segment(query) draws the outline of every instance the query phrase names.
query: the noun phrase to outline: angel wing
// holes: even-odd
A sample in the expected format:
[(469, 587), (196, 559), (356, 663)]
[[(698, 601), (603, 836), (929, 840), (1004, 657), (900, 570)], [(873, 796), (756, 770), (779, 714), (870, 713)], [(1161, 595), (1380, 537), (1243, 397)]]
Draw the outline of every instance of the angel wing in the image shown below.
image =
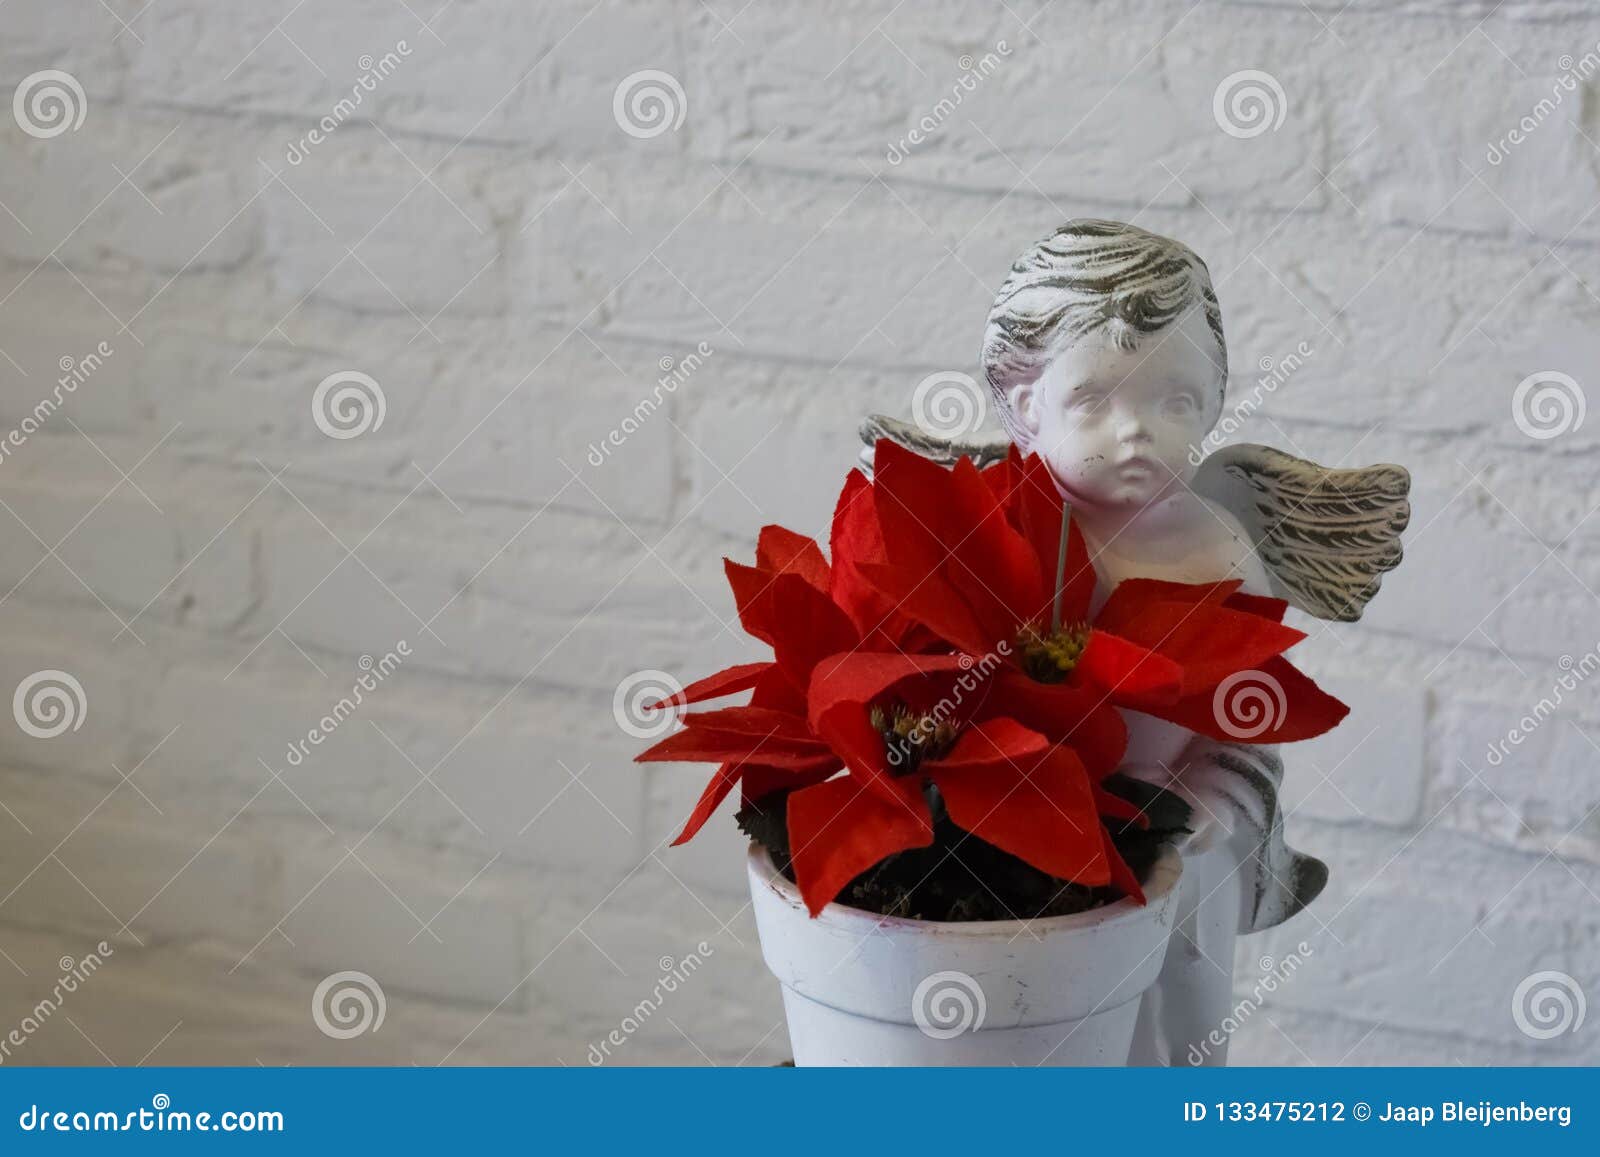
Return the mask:
[(864, 446), (860, 454), (860, 465), (870, 475), (873, 468), (873, 449), (879, 438), (886, 438), (927, 458), (945, 465), (953, 465), (961, 456), (970, 458), (981, 468), (1004, 459), (1010, 448), (1010, 439), (1001, 431), (975, 433), (967, 436), (947, 437), (929, 432), (914, 423), (879, 414), (866, 416), (858, 430)]
[(1326, 620), (1355, 621), (1379, 588), (1382, 575), (1398, 565), (1402, 557), (1400, 535), (1409, 522), (1409, 473), (1399, 466), (1384, 464), (1355, 469), (1331, 469), (1263, 445), (1243, 444), (1221, 449), (1203, 461), (1193, 481), (1194, 491), (1230, 510), (1242, 523), (1270, 575), (1275, 593), (1307, 613)]

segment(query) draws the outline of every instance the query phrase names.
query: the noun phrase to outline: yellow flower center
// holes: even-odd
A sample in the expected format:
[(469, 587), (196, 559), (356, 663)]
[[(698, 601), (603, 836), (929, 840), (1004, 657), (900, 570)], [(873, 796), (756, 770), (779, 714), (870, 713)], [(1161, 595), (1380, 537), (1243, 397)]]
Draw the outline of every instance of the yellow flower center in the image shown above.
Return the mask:
[(917, 770), (924, 761), (941, 757), (949, 752), (957, 736), (957, 725), (935, 715), (915, 712), (902, 703), (871, 707), (868, 720), (884, 739), (891, 774), (904, 775)]
[(1024, 626), (1019, 633), (1017, 643), (1022, 668), (1031, 678), (1044, 683), (1058, 683), (1067, 679), (1081, 658), (1091, 633), (1087, 623), (1077, 623), (1063, 626), (1049, 633), (1044, 633), (1031, 626)]

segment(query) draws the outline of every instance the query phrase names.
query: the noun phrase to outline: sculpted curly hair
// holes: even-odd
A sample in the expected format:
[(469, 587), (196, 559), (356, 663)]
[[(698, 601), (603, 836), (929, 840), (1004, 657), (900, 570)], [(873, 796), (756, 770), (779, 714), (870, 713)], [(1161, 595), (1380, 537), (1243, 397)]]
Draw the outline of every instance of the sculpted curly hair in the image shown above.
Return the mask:
[(1068, 221), (1016, 259), (990, 310), (983, 343), (982, 366), (1002, 419), (1015, 441), (1027, 445), (1009, 402), (1013, 387), (1034, 381), (1060, 351), (1102, 330), (1119, 348), (1132, 349), (1141, 337), (1168, 328), (1195, 307), (1202, 310), (1215, 340), (1219, 394), (1227, 378), (1227, 355), (1219, 305), (1205, 263), (1184, 244), (1123, 222), (1087, 218)]

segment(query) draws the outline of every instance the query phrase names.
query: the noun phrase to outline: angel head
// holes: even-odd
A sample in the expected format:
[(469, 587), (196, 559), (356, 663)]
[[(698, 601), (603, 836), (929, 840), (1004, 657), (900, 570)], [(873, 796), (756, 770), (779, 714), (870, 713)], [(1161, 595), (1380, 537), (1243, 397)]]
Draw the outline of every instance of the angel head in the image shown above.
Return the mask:
[(1228, 362), (1219, 307), (1205, 263), (1185, 245), (1131, 225), (1106, 220), (1078, 219), (1066, 223), (1018, 257), (989, 314), (982, 352), (983, 368), (1007, 431), (1022, 450), (1038, 452), (1073, 501), (1099, 507), (1142, 507), (1190, 481), (1196, 469), (1190, 454), (1219, 419)]
[[(1183, 582), (1245, 577), (1254, 593), (1271, 593), (1322, 619), (1354, 621), (1401, 558), (1400, 536), (1409, 518), (1409, 474), (1394, 464), (1334, 470), (1262, 445), (1234, 444), (1205, 455), (1197, 453), (1220, 417), (1228, 364), (1219, 307), (1205, 263), (1185, 245), (1124, 223), (1080, 218), (1063, 225), (1016, 260), (989, 313), (981, 361), (1009, 440), (1044, 459), (1087, 529), (1095, 524), (1117, 537), (1159, 499), (1164, 517), (1149, 521), (1154, 538), (1181, 536)], [(1008, 438), (976, 432), (954, 439), (894, 418), (872, 414), (862, 426), (864, 467), (871, 470), (875, 442), (884, 436), (944, 464), (966, 457), (984, 465), (1005, 458)], [(1119, 562), (1137, 568), (1144, 547), (1125, 539)], [(1171, 553), (1157, 543), (1149, 562), (1172, 569)], [(1251, 587), (1250, 570), (1264, 571)]]

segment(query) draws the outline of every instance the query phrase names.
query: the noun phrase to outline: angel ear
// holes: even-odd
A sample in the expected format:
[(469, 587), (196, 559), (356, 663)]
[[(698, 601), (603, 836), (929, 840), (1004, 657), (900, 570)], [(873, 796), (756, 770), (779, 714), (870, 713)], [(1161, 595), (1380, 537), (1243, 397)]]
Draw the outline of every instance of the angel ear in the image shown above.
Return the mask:
[(1008, 396), (1009, 405), (1019, 424), (1028, 434), (1037, 435), (1039, 428), (1035, 382), (1018, 383), (1011, 387)]

